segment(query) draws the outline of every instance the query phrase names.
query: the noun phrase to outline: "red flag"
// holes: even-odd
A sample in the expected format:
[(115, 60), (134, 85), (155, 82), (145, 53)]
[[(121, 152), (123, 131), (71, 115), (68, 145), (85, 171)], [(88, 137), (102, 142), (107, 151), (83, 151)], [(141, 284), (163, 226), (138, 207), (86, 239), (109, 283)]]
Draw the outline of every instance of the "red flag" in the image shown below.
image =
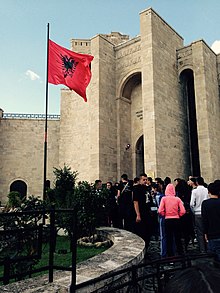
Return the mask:
[(90, 64), (94, 57), (90, 55), (76, 53), (72, 51), (58, 45), (54, 41), (49, 40), (49, 54), (48, 59), (49, 57), (48, 70), (48, 82), (54, 84), (61, 84), (66, 85), (69, 89), (73, 90), (81, 96), (87, 102), (86, 93), (86, 88), (90, 82), (91, 76)]

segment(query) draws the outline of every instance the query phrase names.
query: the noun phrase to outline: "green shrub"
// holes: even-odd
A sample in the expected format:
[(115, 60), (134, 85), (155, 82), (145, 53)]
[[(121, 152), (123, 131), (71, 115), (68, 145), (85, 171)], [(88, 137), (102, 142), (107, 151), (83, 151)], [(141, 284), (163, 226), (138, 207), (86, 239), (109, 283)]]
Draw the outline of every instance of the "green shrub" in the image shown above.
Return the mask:
[(85, 181), (75, 188), (73, 201), (74, 203), (74, 207), (77, 212), (77, 238), (84, 236), (90, 236), (94, 234), (96, 227), (102, 226), (107, 224), (106, 203), (108, 194), (106, 189), (102, 189), (100, 192), (96, 192), (93, 185), (92, 187), (88, 182)]
[[(108, 192), (104, 187), (100, 192), (96, 192), (94, 186), (85, 181), (81, 182), (77, 187), (76, 184), (76, 180), (78, 173), (75, 171), (71, 171), (71, 168), (64, 165), (64, 168), (59, 169), (55, 168), (54, 173), (56, 177), (54, 187), (53, 189), (48, 190), (47, 195), (47, 204), (54, 205), (56, 209), (63, 208), (72, 208), (76, 211), (77, 231), (77, 238), (80, 238), (82, 236), (90, 236), (95, 233), (95, 228), (102, 225), (106, 225), (107, 221), (106, 210), (106, 204)], [(72, 233), (73, 222), (72, 221), (72, 216), (73, 215), (69, 216), (63, 213), (57, 219), (57, 226), (65, 229), (68, 233)]]
[(16, 208), (19, 208), (21, 205), (22, 201), (21, 194), (19, 192), (15, 191), (11, 191), (11, 193), (10, 191), (8, 195), (7, 198), (8, 196), (8, 201), (6, 205), (6, 210), (12, 210)]

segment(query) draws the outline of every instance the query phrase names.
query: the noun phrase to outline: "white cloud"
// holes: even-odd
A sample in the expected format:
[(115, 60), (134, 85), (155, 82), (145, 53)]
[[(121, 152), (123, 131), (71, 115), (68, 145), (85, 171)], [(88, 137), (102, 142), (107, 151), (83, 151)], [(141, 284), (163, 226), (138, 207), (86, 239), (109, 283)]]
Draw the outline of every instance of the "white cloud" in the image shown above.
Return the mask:
[(31, 70), (27, 70), (25, 74), (27, 75), (25, 76), (28, 76), (33, 82), (35, 80), (39, 80), (40, 78), (40, 76)]
[(220, 52), (220, 40), (216, 40), (216, 42), (215, 40), (211, 47), (212, 50), (217, 54), (219, 54)]

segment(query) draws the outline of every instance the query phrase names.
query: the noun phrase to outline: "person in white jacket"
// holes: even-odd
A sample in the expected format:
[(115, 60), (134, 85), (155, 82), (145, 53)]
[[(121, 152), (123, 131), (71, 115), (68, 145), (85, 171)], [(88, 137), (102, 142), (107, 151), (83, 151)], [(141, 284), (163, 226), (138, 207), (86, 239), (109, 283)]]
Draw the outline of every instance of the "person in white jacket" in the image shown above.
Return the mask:
[(198, 177), (196, 178), (197, 188), (193, 189), (192, 191), (190, 205), (195, 216), (195, 222), (196, 238), (198, 242), (199, 248), (201, 253), (205, 253), (206, 251), (206, 244), (203, 231), (203, 225), (202, 221), (201, 210), (202, 202), (210, 197), (208, 195), (208, 190), (204, 185), (204, 181), (203, 177)]

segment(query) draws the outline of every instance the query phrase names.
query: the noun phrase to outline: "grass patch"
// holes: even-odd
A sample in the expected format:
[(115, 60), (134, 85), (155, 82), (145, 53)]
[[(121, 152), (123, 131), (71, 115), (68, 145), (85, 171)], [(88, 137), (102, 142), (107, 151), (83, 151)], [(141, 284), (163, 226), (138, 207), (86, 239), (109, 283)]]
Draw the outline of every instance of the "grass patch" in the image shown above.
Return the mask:
[[(54, 254), (54, 265), (66, 267), (69, 267), (73, 264), (71, 263), (72, 257), (72, 253), (70, 250), (70, 241), (68, 237), (66, 236), (57, 236), (55, 253)], [(89, 247), (77, 246), (77, 254), (76, 263), (79, 263), (88, 259), (103, 252), (107, 249), (109, 248), (105, 247), (101, 247), (99, 248), (93, 247)], [(44, 244), (43, 243), (42, 252), (42, 256), (40, 260), (33, 267), (32, 265), (32, 269), (36, 269), (41, 267), (48, 266), (49, 262), (49, 244), (48, 243)], [(46, 271), (43, 272), (32, 274), (32, 277), (41, 275), (49, 273)], [(0, 266), (0, 276), (3, 276), (3, 272), (4, 270), (3, 266)], [(15, 280), (10, 280), (10, 284), (11, 283)], [(0, 285), (2, 285), (2, 282), (0, 282)], [(19, 267), (19, 265), (16, 266)]]
[[(72, 254), (70, 250), (70, 240), (65, 236), (57, 236), (56, 247), (54, 255), (54, 265), (65, 266), (71, 266), (71, 260)], [(77, 252), (76, 263), (79, 263), (90, 258), (103, 252), (108, 248), (104, 247), (99, 248), (91, 247), (87, 247), (77, 246)], [(46, 244), (43, 248), (42, 254), (42, 258), (41, 259), (35, 267), (37, 268), (48, 265), (49, 253), (49, 244)]]

